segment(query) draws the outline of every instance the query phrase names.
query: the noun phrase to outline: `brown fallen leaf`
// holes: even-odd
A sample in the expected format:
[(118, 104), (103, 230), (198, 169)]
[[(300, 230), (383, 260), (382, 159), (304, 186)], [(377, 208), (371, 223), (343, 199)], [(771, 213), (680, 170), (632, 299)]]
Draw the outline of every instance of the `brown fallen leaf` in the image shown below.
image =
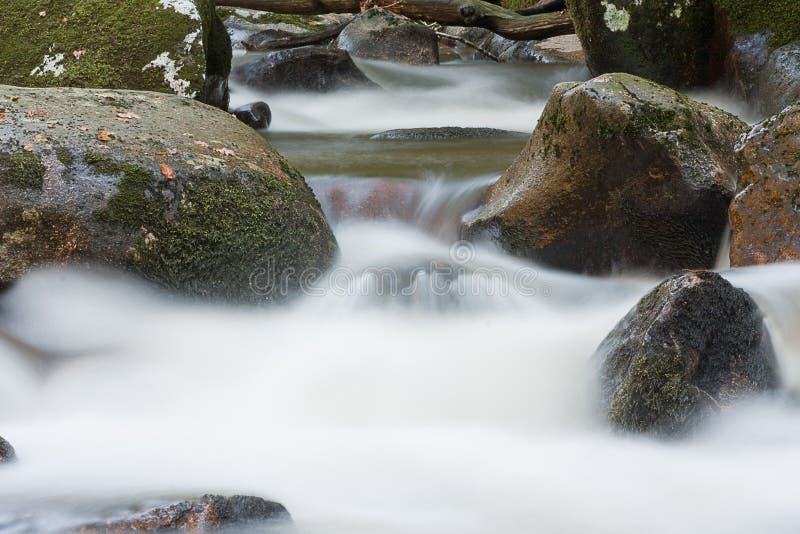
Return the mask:
[(26, 151), (30, 152), (34, 150), (34, 145), (29, 143), (29, 144), (24, 145), (23, 148)]
[(44, 11), (41, 11), (37, 14), (41, 17), (45, 17), (47, 14), (47, 12), (43, 10)]
[(52, 129), (56, 128), (56, 124), (55, 123), (51, 123), (47, 125), (47, 127), (48, 129)]
[(88, 131), (88, 127), (83, 126), (79, 126), (78, 129), (79, 131), (83, 131), (84, 132)]
[(113, 138), (109, 132), (105, 130), (101, 129), (97, 131), (97, 137), (99, 141), (104, 142), (108, 142), (112, 140)]
[(174, 180), (176, 176), (173, 170), (169, 165), (165, 164), (161, 164), (160, 166), (162, 175), (168, 180)]
[(80, 50), (74, 50), (72, 53), (76, 60), (80, 60), (82, 57), (86, 52), (85, 48)]
[(209, 144), (207, 142), (201, 141), (194, 141), (194, 144), (204, 148), (209, 148)]
[(35, 134), (33, 138), (35, 142), (45, 142), (49, 139), (48, 138), (46, 135), (42, 134)]
[(0, 113), (0, 122), (5, 121), (7, 117), (5, 113)]
[(131, 119), (140, 119), (140, 116), (132, 112), (127, 112), (123, 110), (118, 109), (116, 112), (116, 118), (120, 120), (124, 120), (126, 122)]
[(47, 114), (46, 110), (40, 109), (42, 110), (30, 110), (26, 112), (26, 117), (31, 118), (38, 118), (36, 117), (43, 119)]

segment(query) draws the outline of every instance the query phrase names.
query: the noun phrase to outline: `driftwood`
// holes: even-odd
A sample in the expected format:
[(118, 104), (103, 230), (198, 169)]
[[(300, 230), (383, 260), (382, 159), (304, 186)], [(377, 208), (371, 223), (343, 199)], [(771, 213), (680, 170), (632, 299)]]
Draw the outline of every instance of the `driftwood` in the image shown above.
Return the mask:
[[(389, 10), (416, 20), (452, 26), (482, 27), (509, 39), (518, 40), (542, 39), (553, 36), (574, 33), (572, 21), (564, 12), (547, 13), (525, 16), (481, 0), (372, 0), (371, 4), (384, 7)], [(331, 13), (357, 13), (361, 10), (360, 0), (217, 0), (217, 6), (245, 8), (287, 14), (309, 15)]]
[(247, 50), (260, 51), (285, 49), (318, 44), (337, 37), (355, 18), (353, 18), (341, 24), (323, 30), (284, 37), (257, 42), (260, 34), (255, 34), (242, 43)]
[(541, 0), (530, 7), (517, 11), (518, 14), (527, 16), (544, 13), (549, 13), (564, 10), (566, 9), (566, 4), (565, 0)]

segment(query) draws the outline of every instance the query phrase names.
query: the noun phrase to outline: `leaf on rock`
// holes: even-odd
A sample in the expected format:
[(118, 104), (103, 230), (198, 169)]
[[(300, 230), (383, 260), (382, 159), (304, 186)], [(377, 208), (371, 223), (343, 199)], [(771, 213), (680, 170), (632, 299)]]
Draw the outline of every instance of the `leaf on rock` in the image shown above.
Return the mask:
[(224, 148), (218, 148), (214, 149), (214, 152), (218, 153), (224, 156), (235, 156), (235, 152), (233, 150), (226, 148), (222, 147)]
[(82, 57), (86, 52), (86, 50), (85, 49), (81, 49), (79, 50), (74, 50), (72, 53), (76, 60), (80, 60)]
[(111, 134), (106, 130), (100, 129), (97, 133), (97, 137), (99, 141), (104, 142), (108, 142), (112, 140), (113, 138)]
[(173, 170), (169, 165), (165, 164), (161, 164), (160, 166), (162, 175), (168, 180), (174, 180), (176, 176)]

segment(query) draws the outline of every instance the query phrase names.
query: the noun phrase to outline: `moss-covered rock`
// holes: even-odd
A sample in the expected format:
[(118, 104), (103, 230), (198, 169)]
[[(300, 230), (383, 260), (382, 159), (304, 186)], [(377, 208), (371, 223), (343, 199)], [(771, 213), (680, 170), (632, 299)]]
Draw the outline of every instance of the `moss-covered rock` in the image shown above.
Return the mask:
[(11, 462), (16, 459), (16, 454), (14, 449), (9, 442), (0, 437), (0, 464)]
[(771, 50), (794, 41), (800, 41), (800, 3), (795, 0), (713, 0), (717, 13), (723, 16), (730, 32), (735, 35), (768, 34), (768, 43)]
[(732, 266), (739, 266), (789, 261), (800, 261), (800, 103), (756, 126), (744, 141), (740, 148), (743, 170), (738, 183), (738, 193), (730, 207), (730, 219), (732, 232), (730, 258)]
[(669, 272), (684, 268), (712, 268), (726, 226), (728, 205), (733, 195), (737, 171), (733, 147), (748, 126), (733, 116), (650, 81), (627, 74), (607, 74), (582, 84), (568, 83), (557, 85), (526, 147), (498, 181), (488, 190), (484, 205), (467, 220), (463, 233), (467, 239), (491, 239), (508, 251), (561, 269), (597, 274), (625, 271), (653, 270)]
[(602, 407), (611, 425), (619, 430), (669, 435), (684, 433), (705, 418), (750, 395), (776, 388), (779, 382), (774, 351), (762, 315), (754, 302), (743, 290), (735, 288), (715, 272), (684, 273), (666, 280), (647, 295), (627, 314), (601, 344), (595, 356), (600, 366)]
[[(178, 96), (144, 92), (73, 89), (28, 89), (0, 86), (0, 108), (6, 109), (6, 120), (0, 123), (0, 251), (0, 287), (5, 287), (37, 265), (72, 263), (96, 264), (127, 269), (163, 286), (190, 295), (240, 301), (278, 300), (300, 284), (300, 276), (318, 274), (330, 265), (337, 245), (318, 203), (302, 177), (255, 132), (226, 113)], [(288, 290), (276, 292), (281, 282)]]
[(3, 15), (0, 19), (0, 83), (19, 86), (44, 87), (64, 86), (131, 89), (170, 92), (194, 98), (219, 107), (227, 108), (227, 77), (230, 71), (231, 49), (229, 37), (216, 13), (213, 0), (131, 0), (123, 2), (110, 2), (106, 0), (53, 0), (44, 3), (25, 0), (9, 0), (3, 6)]
[(711, 0), (568, 0), (567, 4), (586, 53), (587, 64), (594, 75), (612, 72), (625, 72), (635, 74), (674, 87), (683, 87), (703, 84), (709, 82), (710, 47), (714, 30), (714, 8)]

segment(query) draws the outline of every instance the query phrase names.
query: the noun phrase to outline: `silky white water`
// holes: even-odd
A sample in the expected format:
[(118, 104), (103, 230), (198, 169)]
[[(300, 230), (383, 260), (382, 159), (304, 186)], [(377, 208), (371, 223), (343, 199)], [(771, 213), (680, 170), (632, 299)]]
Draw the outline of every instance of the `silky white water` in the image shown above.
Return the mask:
[[(595, 410), (593, 351), (610, 329), (657, 279), (598, 279), (553, 272), (495, 251), (453, 243), (456, 221), (488, 179), (444, 158), (421, 174), (420, 196), (409, 221), (341, 217), (334, 228), (342, 253), (336, 268), (307, 295), (276, 309), (236, 309), (182, 302), (115, 274), (47, 271), (31, 274), (0, 300), (0, 325), (46, 353), (38, 359), (0, 341), (0, 434), (15, 446), (20, 462), (0, 469), (0, 527), (52, 530), (102, 515), (115, 506), (211, 493), (258, 495), (284, 503), (295, 519), (294, 531), (304, 534), (667, 533), (795, 533), (800, 520), (794, 489), (800, 476), (800, 411), (791, 398), (800, 386), (797, 334), (800, 320), (800, 265), (779, 265), (726, 272), (733, 284), (746, 288), (766, 311), (782, 367), (785, 392), (735, 408), (691, 438), (670, 443), (612, 434)], [(394, 88), (366, 103), (366, 116), (354, 130), (454, 124), (466, 117), (480, 117), (480, 126), (510, 128), (512, 121), (491, 106), (512, 107), (513, 98), (495, 94), (493, 100), (457, 99), (439, 116), (424, 104), (438, 89), (413, 88), (422, 106), (380, 113), (369, 102), (391, 102)], [(328, 95), (300, 110), (296, 127), (280, 111), (292, 97), (270, 99), (280, 129), (335, 130), (345, 113), (338, 105), (353, 95)], [(388, 268), (404, 281), (414, 271), (416, 285), (410, 294), (386, 295), (372, 278), (378, 268)], [(351, 175), (312, 175), (308, 180), (318, 192), (331, 180), (373, 181), (354, 169)], [(529, 99), (530, 116), (513, 119), (530, 130), (546, 91)], [(420, 214), (441, 213), (451, 224), (431, 229)], [(317, 129), (308, 123), (319, 110), (324, 112)], [(324, 144), (312, 137), (310, 146), (324, 151)]]

